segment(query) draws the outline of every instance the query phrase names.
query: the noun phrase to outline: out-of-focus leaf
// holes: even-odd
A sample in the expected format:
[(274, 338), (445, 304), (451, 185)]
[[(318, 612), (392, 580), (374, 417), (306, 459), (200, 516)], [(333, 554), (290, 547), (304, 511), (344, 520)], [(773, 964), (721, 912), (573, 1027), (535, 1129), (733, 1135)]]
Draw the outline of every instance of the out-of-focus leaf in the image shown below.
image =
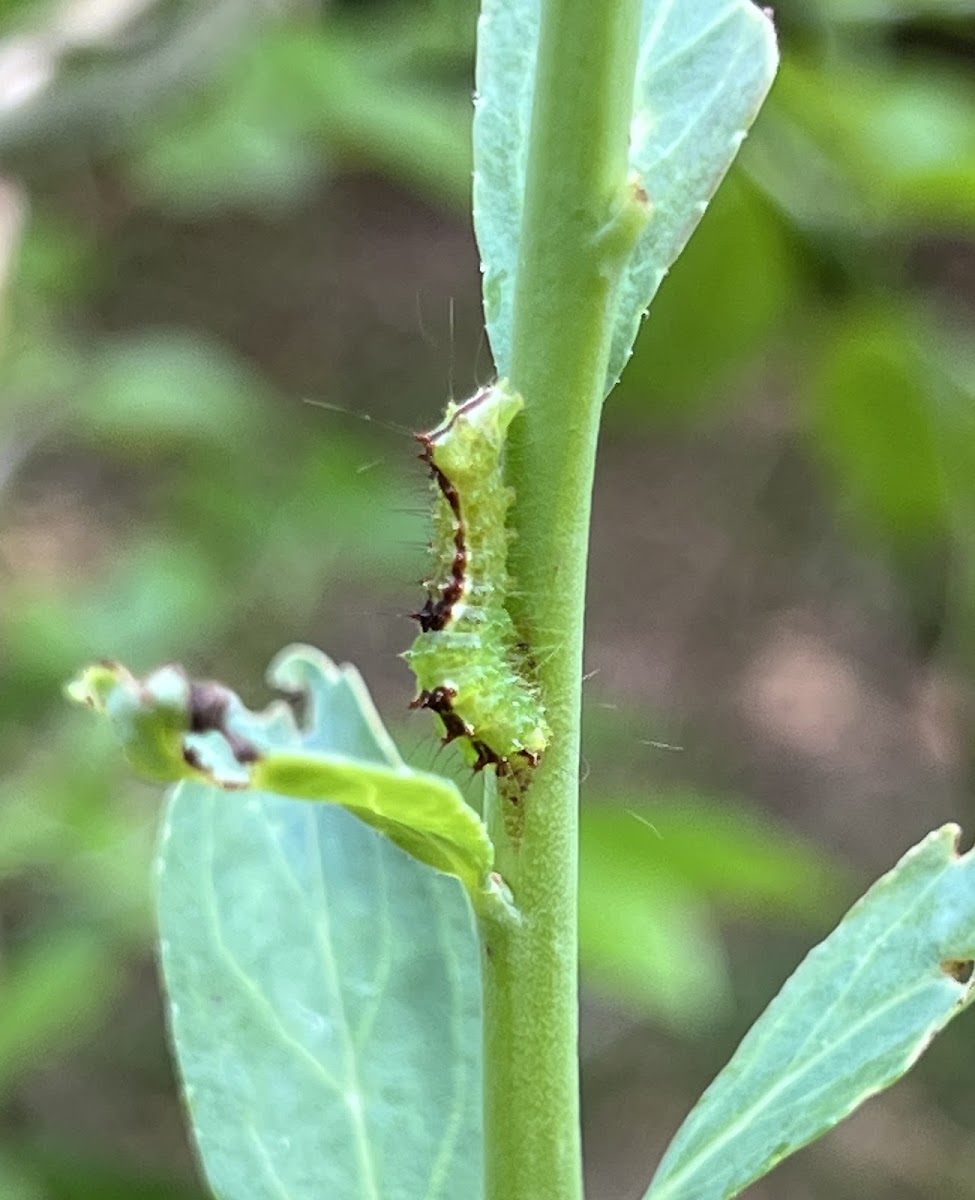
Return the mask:
[(64, 907), (89, 924), (110, 932), (120, 940), (142, 942), (150, 929), (146, 877), (154, 842), (154, 806), (128, 786), (123, 793), (123, 767), (118, 761), (117, 744), (108, 728), (100, 730), (71, 713), (59, 724), (52, 721), (44, 730), (44, 748), (26, 757), (19, 771), (8, 767), (0, 777), (0, 882), (44, 872), (48, 888), (64, 895)]
[[(300, 576), (305, 573), (315, 581), (318, 600), (324, 584), (345, 583), (361, 578), (386, 582), (399, 589), (417, 576), (418, 549), (426, 535), (425, 514), (417, 507), (417, 476), (409, 477), (412, 460), (401, 463), (399, 446), (391, 457), (393, 461), (377, 460), (375, 446), (354, 438), (334, 435), (303, 439), (308, 448), (295, 451), (288, 465), (289, 494), (285, 503), (264, 499), (263, 518), (267, 527), (265, 557), (277, 560), (297, 578), (288, 580), (300, 589)], [(214, 504), (222, 504), (229, 524), (233, 521), (233, 496), (211, 497)], [(272, 575), (280, 592), (281, 570)], [(369, 605), (368, 588), (363, 589), (363, 605)], [(406, 465), (402, 474), (396, 467)]]
[(586, 804), (581, 815), (580, 923), (582, 966), (587, 980), (683, 1033), (714, 1017), (728, 1001), (729, 986), (722, 942), (716, 926), (717, 914), (747, 915), (762, 922), (796, 920), (821, 928), (855, 895), (850, 877), (815, 848), (778, 829), (733, 798), (711, 800), (695, 793), (668, 792), (649, 802)]
[(651, 801), (636, 797), (632, 802), (588, 804), (582, 810), (581, 825), (583, 864), (590, 857), (615, 862), (629, 877), (662, 875), (717, 906), (723, 913), (769, 919), (801, 920), (820, 926), (837, 915), (856, 893), (848, 871), (828, 859), (821, 850), (782, 830), (735, 798), (707, 798), (695, 792), (668, 792)]
[(42, 1180), (26, 1166), (20, 1164), (15, 1157), (4, 1151), (0, 1151), (0, 1194), (7, 1200), (50, 1200)]
[[(230, 792), (249, 790), (340, 805), (384, 834), (421, 861), (460, 878), (477, 903), (489, 892), (493, 850), (483, 823), (448, 779), (412, 770), (403, 763), (386, 732), (359, 675), (349, 665), (340, 669), (311, 647), (293, 647), (281, 653), (268, 672), (272, 686), (300, 697), (305, 710), (305, 728), (298, 726), (289, 707), (278, 701), (260, 714), (249, 712), (235, 694), (221, 684), (191, 682), (179, 666), (162, 667), (141, 681), (116, 664), (104, 663), (87, 668), (67, 687), (69, 697), (108, 717), (133, 767), (148, 778), (165, 781), (202, 780)], [(329, 734), (343, 749), (326, 753), (313, 744), (325, 710), (342, 730), (383, 746), (383, 761), (360, 757), (350, 747), (352, 736), (341, 737), (332, 729)], [(342, 694), (345, 708), (336, 702)]]
[(820, 18), (839, 24), (847, 23), (869, 25), (931, 18), (945, 20), (968, 17), (975, 14), (975, 0), (816, 0), (814, 7), (818, 10)]
[(313, 98), (307, 95), (299, 69), (306, 58), (298, 39), (269, 30), (255, 42), (250, 42), (221, 76), (154, 132), (129, 167), (135, 183), (155, 198), (181, 211), (200, 211), (216, 205), (266, 208), (296, 201), (306, 194), (323, 171), (323, 156), (304, 135), (315, 111)]
[(33, 446), (48, 432), (59, 427), (66, 419), (64, 410), (50, 411), (51, 399), (75, 395), (83, 377), (83, 361), (71, 344), (59, 337), (48, 316), (33, 300), (26, 304), (17, 296), (15, 284), (15, 304), (0, 341), (0, 386), (3, 390), (4, 403), (0, 410), (0, 429), (10, 436), (23, 440), (26, 445)]
[(916, 638), (923, 648), (946, 640), (966, 657), (974, 646), (971, 617), (975, 600), (975, 505), (971, 486), (975, 475), (975, 386), (947, 331), (937, 331), (891, 305), (858, 305), (847, 309), (811, 383), (811, 427), (816, 447), (830, 472), (846, 518), (881, 549), (898, 575)]
[[(124, 16), (120, 6), (97, 5), (61, 10), (39, 4), (40, 21), (27, 33), (26, 59), (36, 75), (48, 76), (22, 103), (8, 104), (0, 111), (0, 153), (5, 160), (41, 144), (68, 146), (96, 142), (114, 149), (143, 134), (146, 125), (176, 95), (180, 96), (202, 85), (230, 51), (264, 16), (260, 6), (233, 0), (213, 0), (206, 5), (171, 9), (151, 5), (153, 19), (136, 32), (115, 16)], [(112, 29), (124, 35), (116, 41)]]
[(34, 212), (26, 227), (23, 239), (17, 253), (15, 282), (18, 295), (34, 302), (41, 300), (51, 301), (69, 299), (91, 287), (100, 277), (99, 266), (90, 241), (74, 226), (40, 212)]
[(439, 200), (468, 201), (470, 173), (470, 149), (466, 105), (460, 96), (439, 96), (425, 82), (392, 75), (385, 68), (389, 55), (389, 35), (385, 23), (374, 54), (367, 27), (347, 28), (334, 17), (313, 27), (273, 29), (243, 51), (226, 75), (162, 128), (132, 168), (136, 182), (161, 201), (181, 209), (207, 208), (219, 203), (271, 206), (301, 198), (324, 169), (326, 156), (363, 158)]
[(637, 340), (632, 361), (627, 366), (608, 412), (610, 419), (665, 416), (690, 422), (700, 417), (701, 406), (712, 401), (731, 373), (768, 346), (778, 330), (795, 310), (799, 290), (795, 258), (790, 252), (779, 220), (746, 183), (733, 173), (718, 193), (682, 255), (680, 268), (664, 282)]
[(6, 29), (9, 24), (14, 24), (18, 28), (22, 27), (26, 17), (31, 11), (39, 9), (38, 0), (4, 0), (0, 7), (0, 28)]
[(757, 1022), (676, 1135), (647, 1194), (648, 1200), (695, 1196), (695, 1200), (728, 1200), (788, 1155), (825, 1132), (872, 1095), (895, 1081), (912, 1066), (936, 1033), (970, 1001), (975, 941), (975, 855), (957, 856), (958, 827), (945, 826), (908, 852), (850, 911), (834, 932), (810, 953)]
[[(842, 221), (859, 236), (879, 223), (933, 221), (948, 225), (975, 220), (975, 124), (968, 117), (975, 104), (975, 85), (938, 64), (914, 69), (860, 61), (848, 66), (823, 66), (794, 56), (784, 64), (771, 113), (755, 155), (749, 155), (749, 164), (774, 196), (804, 224), (833, 224)], [(797, 179), (787, 177), (795, 168), (795, 155), (789, 148), (796, 141), (815, 170), (800, 189)]]
[(103, 450), (115, 443), (129, 455), (136, 453), (157, 453), (172, 448), (217, 448), (222, 453), (256, 438), (265, 399), (253, 376), (218, 346), (179, 332), (156, 332), (105, 343), (96, 356), (91, 377), (77, 408), (78, 431), (96, 439)]
[(938, 433), (945, 489), (950, 551), (949, 570), (946, 582), (945, 629), (948, 640), (967, 664), (975, 662), (975, 475), (975, 349), (966, 333), (940, 330), (935, 334), (930, 334), (922, 349), (927, 379), (938, 418)]
[[(456, 881), (428, 870), (339, 809), (257, 794), (236, 799), (197, 784), (183, 784), (171, 801), (158, 877), (162, 954), (171, 1005), (171, 1021), (191, 1115), (209, 1181), (222, 1200), (320, 1200), (322, 1195), (385, 1200), (449, 1200), (481, 1194), (479, 964), (470, 907)], [(305, 733), (309, 750), (389, 765), (394, 754), (381, 728), (350, 701), (350, 675), (334, 672), (322, 679)]]
[(50, 1058), (81, 1040), (90, 1030), (101, 1023), (115, 999), (122, 978), (116, 952), (88, 930), (67, 928), (34, 938), (28, 948), (6, 959), (0, 979), (0, 1094), (8, 1092), (23, 1071), (32, 1067), (40, 1058)]
[[(673, 0), (644, 4), (629, 163), (651, 199), (652, 216), (630, 260), (620, 287), (606, 391), (610, 391), (630, 353), (640, 321), (669, 267), (681, 251), (733, 159), (770, 86), (777, 60), (772, 24), (759, 9), (745, 0)], [(487, 0), (481, 11), (476, 88), (479, 95), (474, 122), (474, 219), (483, 262), (485, 317), (499, 375), (509, 372), (513, 313), (533, 96), (534, 68), (539, 32), (539, 0)]]
[[(66, 1144), (50, 1136), (32, 1140), (17, 1140), (11, 1156), (43, 1189), (37, 1200), (213, 1200), (194, 1183), (148, 1168), (145, 1163), (127, 1164), (116, 1155), (111, 1160), (96, 1147)], [(6, 1191), (0, 1193), (5, 1200), (9, 1200)]]
[(897, 538), (929, 537), (944, 528), (946, 517), (942, 453), (939, 444), (939, 416), (933, 395), (927, 386), (925, 364), (917, 351), (911, 331), (900, 315), (885, 309), (864, 308), (847, 311), (824, 355), (812, 388), (812, 430), (817, 447), (834, 472), (841, 494), (857, 515)]
[(320, 95), (321, 133), (336, 151), (375, 163), (391, 178), (404, 182), (441, 205), (445, 202), (467, 209), (470, 202), (471, 145), (468, 92), (440, 95), (424, 80), (391, 79), (383, 67), (389, 48), (385, 33), (377, 40), (380, 51), (377, 64), (363, 51), (360, 38), (339, 29), (320, 44), (316, 60), (308, 62)]
[[(32, 703), (46, 702), (79, 662), (97, 655), (163, 657), (172, 647), (174, 630), (178, 630), (182, 647), (192, 647), (221, 629), (218, 599), (226, 595), (226, 582), (205, 555), (188, 543), (158, 542), (146, 538), (123, 557), (116, 570), (91, 586), (68, 588), (59, 596), (50, 586), (20, 587), (8, 595), (4, 626), (7, 641), (7, 671), (23, 680), (23, 694), (15, 698), (19, 712), (27, 713)], [(0, 692), (0, 713), (6, 700)]]
[(636, 821), (632, 818), (613, 829), (607, 822), (590, 821), (591, 806), (584, 810), (581, 849), (579, 906), (581, 963), (584, 981), (639, 1011), (646, 1012), (678, 1032), (688, 1032), (711, 1018), (727, 1003), (729, 991), (724, 949), (709, 906), (698, 891), (688, 886), (658, 858), (633, 852), (631, 837)]

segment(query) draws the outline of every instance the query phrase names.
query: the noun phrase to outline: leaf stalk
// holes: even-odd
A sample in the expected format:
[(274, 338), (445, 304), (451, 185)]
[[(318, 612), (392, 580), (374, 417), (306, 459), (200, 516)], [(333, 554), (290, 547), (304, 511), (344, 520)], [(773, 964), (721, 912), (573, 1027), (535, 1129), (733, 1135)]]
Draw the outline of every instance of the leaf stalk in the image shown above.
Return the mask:
[(592, 480), (618, 281), (648, 216), (646, 198), (627, 174), (640, 15), (640, 0), (595, 4), (588, 0), (543, 0), (515, 303), (511, 382), (526, 400), (524, 415), (511, 427), (508, 473), (516, 498), (512, 514), (512, 613), (536, 660), (539, 685), (551, 728), (551, 742), (524, 798), (500, 788), (490, 793), (486, 813), (501, 872), (523, 917), (518, 924), (486, 926), (484, 939), (486, 1200), (580, 1200), (583, 1191), (579, 1124), (577, 932), (578, 805), (583, 628)]

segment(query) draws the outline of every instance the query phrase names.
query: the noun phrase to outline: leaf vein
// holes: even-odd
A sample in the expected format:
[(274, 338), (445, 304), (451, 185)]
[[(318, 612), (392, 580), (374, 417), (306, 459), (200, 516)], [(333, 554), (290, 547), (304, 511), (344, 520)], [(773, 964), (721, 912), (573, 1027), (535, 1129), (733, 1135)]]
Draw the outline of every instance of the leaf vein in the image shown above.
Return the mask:
[(444, 907), (436, 893), (431, 879), (428, 886), (438, 918), (438, 940), (443, 951), (444, 966), (449, 988), (452, 1061), (452, 1104), (432, 1167), (426, 1194), (427, 1200), (435, 1200), (444, 1195), (444, 1188), (449, 1182), (450, 1167), (464, 1123), (468, 1077), (467, 1059), (464, 1053), (463, 1021), (462, 1017), (463, 983), (455, 950), (448, 935)]
[(216, 898), (213, 867), (214, 851), (213, 829), (211, 821), (208, 825), (208, 849), (209, 869), (206, 875), (210, 926), (216, 950), (230, 972), (240, 983), (243, 996), (248, 999), (267, 1027), (286, 1047), (294, 1052), (327, 1085), (341, 1094), (342, 1088), (340, 1083), (314, 1055), (284, 1027), (274, 1009), (257, 987), (223, 937), (223, 927)]
[(356, 1152), (362, 1169), (361, 1182), (369, 1200), (380, 1200), (372, 1147), (367, 1134), (364, 1116), (364, 1100), (352, 1036), (344, 997), (339, 980), (337, 962), (335, 956), (323, 861), (319, 824), (312, 809), (309, 814), (317, 862), (316, 883), (320, 901), (319, 908), (320, 920), (316, 925), (317, 939), (326, 971), (331, 979), (336, 998), (337, 1024), (343, 1035), (347, 1075), (350, 1086), (359, 1100), (354, 1106), (346, 1105), (354, 1127)]

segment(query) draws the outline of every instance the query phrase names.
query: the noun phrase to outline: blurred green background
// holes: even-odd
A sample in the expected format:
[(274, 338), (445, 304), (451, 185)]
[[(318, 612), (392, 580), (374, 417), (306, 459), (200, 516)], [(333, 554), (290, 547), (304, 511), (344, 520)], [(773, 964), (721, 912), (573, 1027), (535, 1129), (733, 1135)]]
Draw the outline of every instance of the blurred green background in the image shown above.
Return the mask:
[[(0, 5), (0, 1200), (201, 1200), (168, 1056), (152, 949), (151, 859), (160, 795), (130, 779), (101, 726), (64, 705), (59, 686), (86, 660), (117, 657), (139, 672), (174, 659), (263, 703), (262, 669), (276, 648), (299, 638), (358, 664), (407, 752), (430, 761), (430, 726), (406, 713), (412, 682), (397, 655), (409, 642), (424, 554), (426, 485), (407, 431), (432, 424), (446, 399), (490, 378), (468, 206), (474, 0), (4, 0)], [(862, 888), (926, 831), (951, 818), (971, 826), (975, 695), (975, 4), (969, 0), (781, 0), (782, 75), (740, 159), (655, 304), (619, 391), (608, 401), (595, 507), (587, 669), (583, 898), (585, 1132), (591, 1200), (636, 1200), (665, 1139), (788, 972)], [(765, 1199), (975, 1197), (975, 1025), (953, 1025), (908, 1080), (748, 1193)]]

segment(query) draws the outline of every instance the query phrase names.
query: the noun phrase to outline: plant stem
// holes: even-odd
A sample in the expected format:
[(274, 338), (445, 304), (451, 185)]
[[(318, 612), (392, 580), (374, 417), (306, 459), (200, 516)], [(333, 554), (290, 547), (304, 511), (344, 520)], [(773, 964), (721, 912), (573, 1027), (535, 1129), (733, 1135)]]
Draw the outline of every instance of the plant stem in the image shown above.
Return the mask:
[(512, 572), (516, 594), (512, 612), (537, 661), (539, 683), (552, 738), (523, 802), (500, 788), (486, 810), (501, 871), (523, 916), (520, 925), (488, 928), (485, 939), (485, 1056), (486, 1200), (580, 1200), (582, 1189), (578, 1080), (577, 892), (580, 713), (585, 590), (592, 478), (608, 358), (616, 283), (646, 218), (646, 198), (627, 181), (627, 155), (641, 0), (542, 0), (541, 29), (515, 307), (511, 381), (527, 401), (524, 413), (512, 426), (508, 467), (514, 490)]

